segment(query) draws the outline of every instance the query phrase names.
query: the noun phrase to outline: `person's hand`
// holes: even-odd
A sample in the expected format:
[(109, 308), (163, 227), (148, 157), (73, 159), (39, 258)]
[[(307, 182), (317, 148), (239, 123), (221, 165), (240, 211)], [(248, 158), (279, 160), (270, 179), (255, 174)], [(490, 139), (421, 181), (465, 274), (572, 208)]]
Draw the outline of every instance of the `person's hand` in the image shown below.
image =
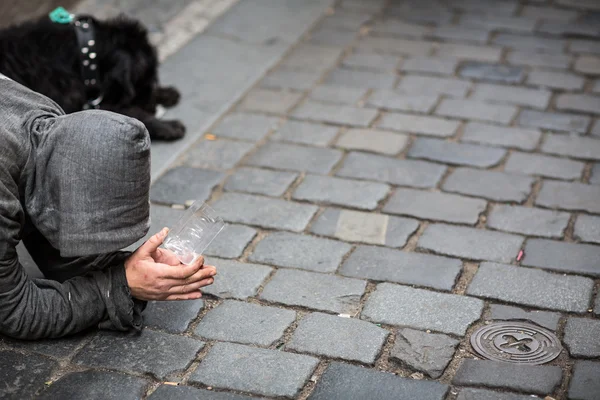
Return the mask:
[(173, 260), (174, 254), (159, 248), (167, 234), (168, 230), (165, 228), (153, 236), (132, 254), (125, 262), (125, 269), (127, 281), (133, 297), (142, 300), (188, 300), (201, 298), (202, 294), (199, 289), (213, 283), (216, 270), (214, 266), (204, 266), (204, 260), (201, 255), (193, 264), (185, 265)]

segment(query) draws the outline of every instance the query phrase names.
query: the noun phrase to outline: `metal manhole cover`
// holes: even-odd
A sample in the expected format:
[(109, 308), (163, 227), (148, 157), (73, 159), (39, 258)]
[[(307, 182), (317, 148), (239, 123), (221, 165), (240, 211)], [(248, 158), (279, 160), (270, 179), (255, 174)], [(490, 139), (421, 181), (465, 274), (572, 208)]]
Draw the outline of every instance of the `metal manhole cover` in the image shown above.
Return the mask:
[(546, 363), (556, 358), (562, 350), (562, 346), (558, 338), (550, 331), (532, 324), (520, 322), (504, 322), (491, 323), (478, 329), (470, 338), (471, 345), (478, 354), (487, 359), (507, 362), (537, 365)]

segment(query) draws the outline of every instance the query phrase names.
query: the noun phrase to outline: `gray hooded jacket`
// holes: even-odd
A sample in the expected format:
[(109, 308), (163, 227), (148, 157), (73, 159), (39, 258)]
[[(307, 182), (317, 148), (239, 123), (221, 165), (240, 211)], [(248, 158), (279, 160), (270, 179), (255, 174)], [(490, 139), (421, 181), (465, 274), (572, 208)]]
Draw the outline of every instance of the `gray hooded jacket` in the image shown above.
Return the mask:
[[(140, 329), (143, 303), (131, 298), (125, 275), (124, 262), (129, 253), (119, 251), (145, 235), (149, 227), (150, 143), (147, 131), (139, 121), (113, 113), (98, 111), (88, 111), (66, 115), (54, 102), (0, 75), (0, 334), (23, 339), (33, 339), (65, 336), (94, 326), (124, 331)], [(22, 240), (46, 279), (30, 280), (19, 262), (15, 246)]]

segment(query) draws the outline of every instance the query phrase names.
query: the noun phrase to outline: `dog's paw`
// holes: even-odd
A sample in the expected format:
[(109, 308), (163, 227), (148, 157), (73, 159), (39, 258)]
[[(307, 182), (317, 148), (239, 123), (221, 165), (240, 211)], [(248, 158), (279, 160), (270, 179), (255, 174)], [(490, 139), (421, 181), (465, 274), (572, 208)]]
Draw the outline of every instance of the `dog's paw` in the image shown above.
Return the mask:
[(157, 89), (157, 103), (167, 108), (175, 106), (179, 102), (180, 98), (180, 94), (178, 90), (173, 87), (161, 87)]
[(151, 132), (151, 138), (154, 139), (166, 141), (171, 141), (176, 140), (181, 138), (185, 135), (186, 129), (184, 125), (178, 120), (169, 120), (165, 121), (160, 121), (159, 125), (154, 127), (154, 128)]

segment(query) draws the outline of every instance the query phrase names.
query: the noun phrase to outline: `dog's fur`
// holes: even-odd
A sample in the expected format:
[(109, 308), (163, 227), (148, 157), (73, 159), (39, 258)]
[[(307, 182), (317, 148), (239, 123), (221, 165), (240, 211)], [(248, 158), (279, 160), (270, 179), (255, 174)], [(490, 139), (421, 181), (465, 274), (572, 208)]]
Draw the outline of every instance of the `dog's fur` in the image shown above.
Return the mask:
[[(104, 21), (94, 20), (96, 40), (95, 48), (103, 96), (100, 108), (136, 118), (143, 122), (149, 131), (151, 139), (172, 140), (182, 137), (186, 131), (184, 125), (178, 120), (165, 121), (155, 118), (157, 105), (172, 107), (179, 101), (179, 92), (171, 87), (159, 87), (158, 82), (158, 60), (155, 48), (150, 44), (145, 27), (138, 21), (122, 16)], [(12, 79), (52, 99), (60, 105), (67, 114), (83, 110), (87, 100), (85, 88), (80, 69), (79, 49), (74, 26), (67, 24), (55, 24), (46, 17), (39, 20), (0, 30), (0, 72)]]

